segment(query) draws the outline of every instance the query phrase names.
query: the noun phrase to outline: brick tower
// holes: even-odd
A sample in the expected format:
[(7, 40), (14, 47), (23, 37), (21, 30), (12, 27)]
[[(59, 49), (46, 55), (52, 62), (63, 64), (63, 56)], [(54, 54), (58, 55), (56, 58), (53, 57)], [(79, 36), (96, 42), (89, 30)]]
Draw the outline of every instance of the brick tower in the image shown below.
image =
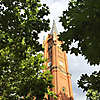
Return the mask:
[[(57, 35), (58, 33), (55, 22), (53, 19), (53, 23), (52, 27), (50, 35), (49, 33), (48, 35), (46, 39), (47, 40), (43, 39), (44, 41), (43, 40), (43, 45), (45, 49), (44, 53), (44, 57), (48, 59), (46, 63), (44, 64), (46, 65), (48, 70), (50, 70), (51, 74), (54, 76), (53, 80), (53, 84), (55, 87), (51, 90), (53, 91), (57, 94), (58, 98), (57, 100), (74, 100), (73, 97), (72, 87), (71, 80), (71, 74), (69, 72), (67, 57), (66, 53), (67, 52), (63, 51), (62, 52), (61, 43), (62, 42), (58, 41), (58, 37)], [(53, 98), (52, 97), (48, 97), (48, 100), (53, 100)]]

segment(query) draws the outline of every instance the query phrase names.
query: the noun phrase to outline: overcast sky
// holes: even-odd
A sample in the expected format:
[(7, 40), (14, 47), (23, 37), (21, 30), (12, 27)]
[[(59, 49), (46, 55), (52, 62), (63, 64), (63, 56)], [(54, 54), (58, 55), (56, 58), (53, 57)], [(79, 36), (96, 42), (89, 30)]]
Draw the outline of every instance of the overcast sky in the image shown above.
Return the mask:
[[(73, 54), (69, 55), (71, 54), (69, 52), (67, 55), (69, 67), (70, 72), (72, 75), (72, 79), (71, 77), (72, 83), (73, 92), (74, 100), (86, 100), (85, 93), (83, 93), (81, 88), (78, 88), (77, 84), (77, 80), (80, 79), (80, 75), (86, 73), (90, 74), (95, 70), (99, 70), (100, 68), (100, 67), (96, 66), (95, 67), (93, 66), (89, 66), (91, 65), (87, 64), (87, 61), (83, 59), (85, 58), (80, 55), (77, 57)], [(50, 12), (49, 16), (44, 18), (50, 18), (50, 27), (52, 27), (53, 22), (53, 18), (55, 20), (58, 31), (58, 32), (62, 32), (64, 30), (60, 22), (59, 21), (59, 16), (61, 16), (63, 12), (63, 11), (67, 9), (69, 0), (41, 0), (42, 5), (44, 3), (45, 3), (49, 6)], [(39, 34), (40, 39), (39, 40), (42, 44), (43, 38), (44, 35), (45, 37), (51, 32), (44, 33), (46, 32), (41, 32), (43, 33)]]

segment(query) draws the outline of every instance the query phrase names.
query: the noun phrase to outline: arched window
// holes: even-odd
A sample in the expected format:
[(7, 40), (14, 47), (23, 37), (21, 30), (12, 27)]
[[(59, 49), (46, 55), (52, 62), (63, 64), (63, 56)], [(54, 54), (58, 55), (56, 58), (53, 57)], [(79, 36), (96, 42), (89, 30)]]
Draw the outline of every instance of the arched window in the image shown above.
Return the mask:
[(48, 46), (48, 50), (50, 50), (52, 47), (52, 42), (49, 42)]
[(65, 87), (63, 87), (62, 90), (65, 94)]

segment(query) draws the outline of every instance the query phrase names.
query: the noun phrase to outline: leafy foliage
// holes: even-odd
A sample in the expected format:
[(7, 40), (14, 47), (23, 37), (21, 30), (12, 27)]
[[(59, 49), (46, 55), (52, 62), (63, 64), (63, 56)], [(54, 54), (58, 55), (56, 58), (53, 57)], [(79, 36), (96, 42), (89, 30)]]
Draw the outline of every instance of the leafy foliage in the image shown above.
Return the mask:
[[(64, 28), (67, 31), (62, 32), (60, 36), (59, 35), (59, 40), (64, 41), (64, 42), (63, 46), (62, 44), (63, 50), (66, 50), (66, 52), (71, 51), (71, 55), (73, 53), (77, 56), (79, 54), (81, 54), (85, 56), (85, 60), (86, 58), (90, 64), (91, 65), (95, 65), (95, 64), (99, 65), (100, 59), (100, 38), (99, 40), (100, 34), (100, 27), (99, 29), (100, 23), (100, 0), (71, 0), (69, 3), (68, 10), (64, 11), (63, 10), (63, 14), (60, 18), (60, 23), (61, 21)], [(78, 42), (78, 46), (76, 47), (70, 47), (73, 42)]]
[(87, 91), (87, 95), (86, 93), (87, 98), (89, 98), (89, 100), (99, 100), (100, 98), (100, 70), (99, 72), (95, 71), (89, 76), (86, 74), (84, 75), (83, 73), (80, 80), (78, 80), (78, 87), (80, 87), (84, 90), (82, 91)]
[(100, 93), (97, 91), (93, 91), (95, 90), (92, 89), (88, 90), (88, 91), (86, 95), (87, 96), (87, 100), (100, 100)]
[(0, 63), (0, 99), (7, 100), (17, 100), (22, 98), (26, 100), (30, 100), (30, 98), (34, 98), (37, 100), (43, 100), (45, 96), (45, 93), (51, 95), (56, 98), (55, 94), (51, 91), (51, 93), (47, 87), (51, 88), (53, 87), (52, 82), (53, 76), (49, 74), (51, 73), (47, 71), (46, 71), (42, 73), (41, 70), (45, 69), (47, 67), (43, 64), (45, 60), (42, 54), (36, 52), (43, 51), (42, 46), (38, 41), (38, 35), (42, 30), (46, 31), (50, 29), (49, 24), (49, 19), (47, 20), (44, 19), (44, 16), (50, 14), (49, 9), (46, 5), (46, 4), (41, 5), (39, 0), (1, 0), (0, 3), (0, 10), (1, 8), (0, 15)]

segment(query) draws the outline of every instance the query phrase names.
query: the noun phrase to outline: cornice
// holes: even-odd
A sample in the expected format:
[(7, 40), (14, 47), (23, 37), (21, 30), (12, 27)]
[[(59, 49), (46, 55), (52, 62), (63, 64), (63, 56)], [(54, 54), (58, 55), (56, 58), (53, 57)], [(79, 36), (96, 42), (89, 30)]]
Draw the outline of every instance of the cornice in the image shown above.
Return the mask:
[(51, 72), (54, 68), (57, 69), (58, 69), (63, 73), (67, 75), (71, 75), (70, 76), (72, 75), (69, 73), (67, 73), (61, 69), (61, 68), (57, 66), (52, 66), (54, 67), (49, 67)]

